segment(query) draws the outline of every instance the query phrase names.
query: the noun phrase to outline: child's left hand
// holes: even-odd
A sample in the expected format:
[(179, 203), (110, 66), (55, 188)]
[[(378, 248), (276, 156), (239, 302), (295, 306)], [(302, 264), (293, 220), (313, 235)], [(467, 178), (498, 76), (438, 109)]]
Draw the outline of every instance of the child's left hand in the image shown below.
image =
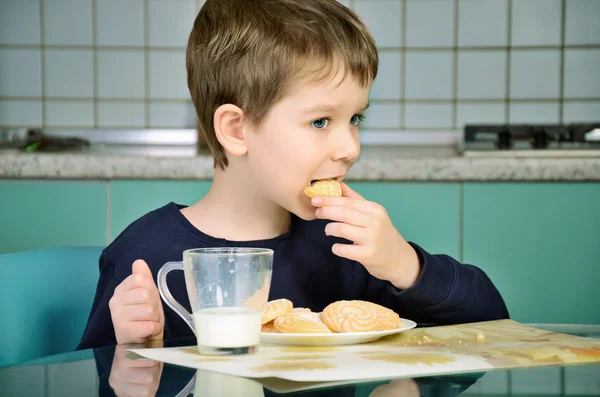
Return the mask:
[(407, 243), (394, 226), (383, 206), (366, 200), (342, 182), (343, 197), (321, 196), (312, 198), (312, 204), (317, 207), (316, 214), (317, 218), (335, 221), (326, 226), (325, 231), (327, 235), (335, 236), (352, 241), (355, 244), (334, 244), (332, 248), (333, 254), (359, 262), (375, 277), (389, 281), (399, 289), (406, 289), (414, 285), (420, 273), (421, 266), (417, 254), (411, 245)]

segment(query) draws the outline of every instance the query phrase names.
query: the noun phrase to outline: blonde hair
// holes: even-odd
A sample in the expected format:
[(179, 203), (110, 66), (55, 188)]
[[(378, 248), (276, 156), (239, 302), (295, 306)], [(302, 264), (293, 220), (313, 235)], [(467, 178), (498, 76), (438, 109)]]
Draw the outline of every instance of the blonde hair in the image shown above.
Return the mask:
[[(325, 78), (340, 66), (363, 86), (370, 83), (377, 74), (378, 56), (374, 40), (363, 23), (353, 11), (334, 0), (207, 0), (196, 18), (188, 41), (186, 57), (187, 81), (197, 116), (199, 133), (203, 134), (214, 158), (215, 166), (224, 169), (228, 164), (225, 152), (215, 136), (213, 119), (215, 110), (223, 104), (233, 104), (241, 108), (250, 122), (259, 125), (273, 105), (283, 97), (286, 87), (302, 71), (314, 74), (316, 78)], [(321, 65), (317, 70), (306, 70), (309, 64)]]

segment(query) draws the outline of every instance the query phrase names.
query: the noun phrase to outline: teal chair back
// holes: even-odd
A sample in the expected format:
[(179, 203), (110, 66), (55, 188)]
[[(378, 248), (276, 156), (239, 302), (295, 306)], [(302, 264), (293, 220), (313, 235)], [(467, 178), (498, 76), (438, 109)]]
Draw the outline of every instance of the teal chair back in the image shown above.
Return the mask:
[(93, 300), (98, 279), (98, 260), (103, 247), (63, 247), (4, 254), (0, 254), (0, 367), (12, 365), (40, 357), (72, 351), (76, 348), (84, 330)]

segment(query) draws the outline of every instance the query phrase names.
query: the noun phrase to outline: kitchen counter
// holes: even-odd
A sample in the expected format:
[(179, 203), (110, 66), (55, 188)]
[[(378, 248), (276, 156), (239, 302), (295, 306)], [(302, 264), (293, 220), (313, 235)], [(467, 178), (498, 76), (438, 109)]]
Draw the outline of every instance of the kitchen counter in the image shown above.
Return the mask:
[[(455, 149), (450, 147), (364, 146), (359, 160), (348, 174), (346, 180), (379, 181), (600, 181), (600, 157), (576, 158), (517, 158), (513, 157), (499, 158), (468, 158), (460, 156)], [(14, 150), (0, 150), (0, 179), (63, 179), (98, 180), (128, 179), (203, 180), (211, 179), (213, 175), (213, 161), (209, 153), (196, 153), (195, 148), (188, 146), (111, 146), (95, 144), (83, 152), (58, 153), (25, 153)]]

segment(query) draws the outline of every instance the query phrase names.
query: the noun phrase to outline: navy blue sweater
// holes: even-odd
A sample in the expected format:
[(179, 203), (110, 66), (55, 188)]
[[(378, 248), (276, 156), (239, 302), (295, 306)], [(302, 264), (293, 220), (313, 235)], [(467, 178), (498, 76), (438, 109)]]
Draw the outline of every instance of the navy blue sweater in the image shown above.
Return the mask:
[[(486, 274), (475, 266), (460, 263), (447, 255), (433, 255), (411, 242), (424, 265), (417, 281), (411, 288), (399, 290), (390, 283), (371, 276), (360, 263), (339, 257), (332, 253), (331, 246), (336, 242), (348, 242), (341, 239), (325, 235), (325, 226), (328, 221), (320, 220), (308, 222), (293, 216), (289, 232), (273, 239), (238, 242), (210, 237), (197, 229), (180, 213), (181, 205), (170, 203), (141, 217), (126, 228), (103, 252), (99, 260), (100, 275), (88, 322), (78, 349), (115, 345), (116, 341), (108, 304), (116, 286), (131, 274), (132, 264), (136, 259), (144, 259), (152, 271), (155, 281), (159, 269), (165, 262), (182, 260), (182, 251), (193, 248), (235, 246), (270, 248), (274, 250), (273, 271), (269, 299), (287, 298), (297, 306), (319, 311), (334, 301), (359, 299), (381, 304), (397, 312), (400, 316), (420, 323), (453, 324), (508, 318), (508, 311), (500, 294)], [(164, 339), (194, 336), (183, 320), (163, 302), (165, 317)], [(173, 295), (189, 312), (190, 308), (182, 270), (169, 273), (168, 284)]]

